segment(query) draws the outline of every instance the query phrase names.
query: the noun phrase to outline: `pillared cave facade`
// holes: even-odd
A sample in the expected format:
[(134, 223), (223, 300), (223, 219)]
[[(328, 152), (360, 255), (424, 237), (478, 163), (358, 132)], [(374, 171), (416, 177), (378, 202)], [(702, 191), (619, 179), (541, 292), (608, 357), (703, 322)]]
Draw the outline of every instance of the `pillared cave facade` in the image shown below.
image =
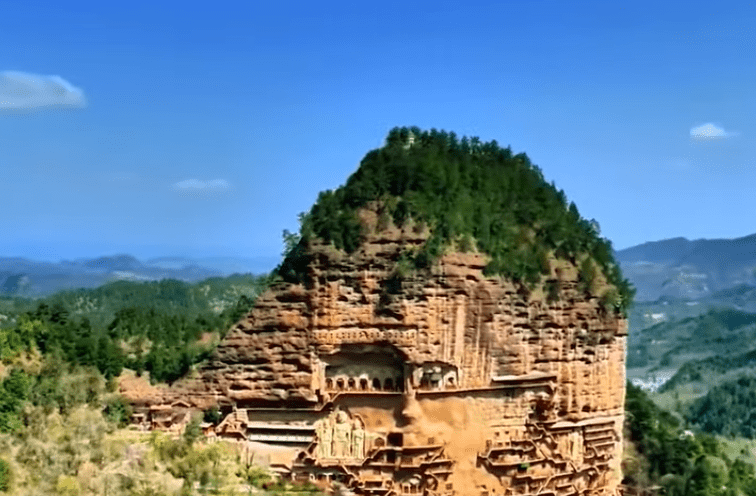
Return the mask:
[(174, 386), (164, 403), (181, 400), (201, 409), (217, 403), (229, 414), (216, 430), (217, 435), (294, 448), (286, 469), (292, 478), (341, 485), (360, 495), (607, 495), (620, 493), (625, 373), (626, 322), (614, 313), (603, 311), (597, 299), (578, 291), (576, 271), (567, 264), (552, 270), (552, 284), (558, 284), (558, 299), (525, 290), (501, 278), (484, 276), (485, 256), (471, 253), (448, 253), (428, 271), (411, 273), (398, 282), (394, 276), (399, 252), (422, 244), (427, 236), (409, 229), (390, 228), (370, 238), (350, 257), (324, 244), (312, 244), (306, 284), (277, 283), (259, 298), (254, 309), (229, 332), (212, 359), (195, 377)]

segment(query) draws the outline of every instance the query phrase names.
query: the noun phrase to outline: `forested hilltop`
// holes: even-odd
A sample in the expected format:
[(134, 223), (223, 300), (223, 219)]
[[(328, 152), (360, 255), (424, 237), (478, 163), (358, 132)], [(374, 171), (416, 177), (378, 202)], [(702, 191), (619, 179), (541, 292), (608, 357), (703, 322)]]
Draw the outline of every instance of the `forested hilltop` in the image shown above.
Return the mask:
[[(419, 252), (406, 254), (417, 269), (426, 268), (450, 246), (463, 251), (478, 251), (490, 255), (486, 274), (503, 276), (531, 287), (543, 282), (550, 269), (550, 260), (555, 258), (568, 260), (578, 266), (582, 289), (601, 297), (606, 308), (625, 313), (634, 291), (615, 262), (610, 241), (600, 236), (598, 223), (581, 217), (575, 204), (568, 202), (565, 193), (546, 181), (540, 169), (523, 153), (513, 155), (510, 148), (502, 148), (494, 141), (484, 143), (477, 138), (459, 138), (452, 132), (403, 127), (390, 130), (384, 147), (369, 152), (343, 187), (322, 192), (311, 210), (302, 216), (299, 237), (290, 236), (291, 248), (277, 273), (290, 282), (303, 282), (307, 263), (306, 246), (315, 236), (349, 253), (357, 249), (365, 230), (358, 217), (358, 211), (369, 205), (378, 205), (379, 227), (392, 222), (396, 225), (430, 226), (431, 236)], [(610, 286), (598, 284), (600, 273)]]

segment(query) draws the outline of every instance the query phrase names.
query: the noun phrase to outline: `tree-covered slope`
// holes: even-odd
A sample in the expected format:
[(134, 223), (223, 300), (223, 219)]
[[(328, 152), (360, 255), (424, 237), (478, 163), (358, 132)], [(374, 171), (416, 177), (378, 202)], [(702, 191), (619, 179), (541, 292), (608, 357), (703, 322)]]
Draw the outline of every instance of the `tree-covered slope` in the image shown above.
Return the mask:
[(744, 375), (732, 381), (726, 382), (713, 388), (704, 396), (693, 402), (686, 417), (688, 421), (707, 432), (720, 434), (728, 436), (743, 436), (751, 439), (756, 438), (756, 378)]
[(720, 382), (729, 375), (740, 372), (753, 370), (756, 366), (756, 349), (744, 353), (721, 356), (719, 355), (700, 360), (691, 360), (684, 363), (671, 378), (664, 383), (659, 389), (659, 393), (672, 392), (692, 383), (710, 384)]
[(628, 383), (626, 391), (625, 414), (625, 438), (627, 442), (623, 459), (625, 494), (665, 494), (671, 496), (707, 496), (756, 495), (756, 482), (751, 456), (745, 453), (733, 459), (726, 454), (725, 445), (710, 433), (693, 432), (684, 429), (676, 417), (660, 408), (640, 389)]
[[(728, 356), (738, 355), (751, 348), (756, 336), (756, 314), (729, 308), (710, 309), (701, 315), (660, 323), (633, 333), (629, 341), (627, 364), (629, 368), (653, 366), (666, 367), (680, 367), (692, 357), (704, 358), (711, 355)], [(733, 361), (732, 366), (737, 366)]]
[(96, 288), (61, 292), (40, 300), (13, 298), (0, 299), (0, 361), (11, 364), (20, 354), (38, 352), (46, 356), (55, 355), (72, 364), (95, 367), (108, 378), (119, 375), (123, 367), (149, 372), (152, 380), (173, 381), (187, 372), (191, 366), (206, 357), (214, 345), (214, 338), (222, 337), (231, 325), (253, 306), (256, 296), (262, 292), (268, 283), (267, 276), (236, 275), (225, 278), (213, 278), (193, 284), (174, 280), (147, 282), (119, 281)]
[(596, 290), (597, 273), (611, 284), (599, 290), (607, 306), (623, 312), (632, 298), (633, 290), (615, 262), (610, 241), (600, 236), (598, 224), (581, 217), (574, 203), (568, 203), (565, 193), (546, 181), (538, 167), (523, 153), (513, 155), (510, 148), (502, 148), (494, 141), (483, 143), (477, 138), (457, 138), (455, 133), (406, 127), (391, 129), (384, 147), (369, 152), (363, 159), (357, 171), (339, 188), (322, 192), (309, 213), (302, 215), (300, 238), (291, 240), (291, 249), (278, 269), (278, 274), (290, 282), (303, 282), (306, 272), (308, 242), (317, 237), (349, 253), (357, 249), (365, 230), (358, 217), (358, 210), (371, 205), (379, 211), (379, 225), (424, 225), (430, 227), (431, 235), (422, 250), (411, 257), (417, 268), (427, 267), (451, 245), (463, 250), (476, 250), (491, 256), (486, 271), (532, 286), (539, 283), (550, 270), (549, 260), (555, 258), (569, 260), (579, 267), (581, 280), (586, 291)]

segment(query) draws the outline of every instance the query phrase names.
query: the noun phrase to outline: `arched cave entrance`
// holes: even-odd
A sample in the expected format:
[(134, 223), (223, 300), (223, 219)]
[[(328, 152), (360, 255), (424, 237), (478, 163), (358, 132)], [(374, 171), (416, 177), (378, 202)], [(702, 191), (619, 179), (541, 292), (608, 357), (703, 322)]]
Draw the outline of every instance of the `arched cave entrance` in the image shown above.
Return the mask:
[(333, 354), (323, 355), (319, 357), (324, 366), (324, 383), (326, 390), (366, 393), (387, 391), (391, 392), (404, 390), (405, 376), (405, 359), (400, 351), (396, 347), (386, 344), (344, 344)]

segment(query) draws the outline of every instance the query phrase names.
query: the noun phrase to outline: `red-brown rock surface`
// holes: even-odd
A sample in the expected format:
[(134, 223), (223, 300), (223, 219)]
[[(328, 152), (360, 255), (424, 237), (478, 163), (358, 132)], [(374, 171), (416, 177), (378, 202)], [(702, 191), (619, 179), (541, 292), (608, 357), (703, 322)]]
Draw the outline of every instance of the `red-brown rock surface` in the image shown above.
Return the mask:
[(394, 276), (400, 252), (422, 244), (427, 233), (390, 228), (371, 236), (351, 257), (323, 244), (312, 244), (307, 285), (277, 283), (259, 298), (254, 309), (228, 333), (210, 362), (155, 401), (167, 405), (180, 399), (200, 409), (217, 403), (232, 414), (217, 429), (252, 441), (299, 447), (299, 454), (289, 467), (294, 477), (341, 482), (359, 494), (456, 494), (460, 495), (529, 494), (617, 494), (621, 478), (620, 467), (625, 376), (624, 369), (626, 321), (601, 309), (597, 299), (578, 292), (574, 267), (557, 262), (551, 278), (559, 287), (559, 299), (550, 302), (539, 290), (531, 292), (501, 279), (483, 276), (484, 255), (449, 253), (427, 271), (410, 272), (401, 280)]

